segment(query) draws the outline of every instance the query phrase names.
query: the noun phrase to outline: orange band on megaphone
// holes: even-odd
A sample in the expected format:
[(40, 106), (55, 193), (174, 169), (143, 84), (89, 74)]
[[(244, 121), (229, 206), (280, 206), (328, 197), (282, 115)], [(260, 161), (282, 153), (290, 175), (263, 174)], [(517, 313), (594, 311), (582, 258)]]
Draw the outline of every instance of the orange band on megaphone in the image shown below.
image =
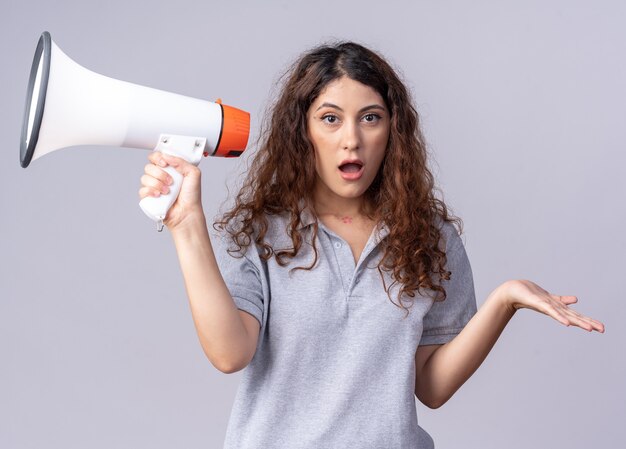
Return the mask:
[(238, 157), (246, 148), (249, 136), (250, 122), (250, 117), (249, 113), (227, 105), (221, 104), (221, 99), (217, 103), (221, 105), (223, 115), (222, 126), (222, 130), (220, 138), (213, 156), (230, 157)]

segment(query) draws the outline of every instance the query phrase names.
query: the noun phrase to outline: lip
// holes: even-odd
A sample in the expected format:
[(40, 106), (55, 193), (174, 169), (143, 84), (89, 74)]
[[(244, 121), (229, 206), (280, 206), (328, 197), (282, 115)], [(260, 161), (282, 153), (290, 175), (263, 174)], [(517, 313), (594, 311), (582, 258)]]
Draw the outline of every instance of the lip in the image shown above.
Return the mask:
[[(364, 172), (364, 165), (360, 165), (362, 166), (358, 172), (348, 173), (341, 171), (339, 167), (337, 169), (341, 177), (345, 180), (353, 181), (357, 180), (361, 178)], [(351, 161), (347, 162), (343, 161), (341, 165), (343, 165), (346, 163), (356, 163), (355, 161)], [(359, 160), (358, 162), (362, 164)]]
[(350, 163), (355, 163), (360, 165), (363, 166), (364, 164), (360, 159), (356, 158), (354, 159), (347, 159), (342, 161), (339, 165), (340, 166)]

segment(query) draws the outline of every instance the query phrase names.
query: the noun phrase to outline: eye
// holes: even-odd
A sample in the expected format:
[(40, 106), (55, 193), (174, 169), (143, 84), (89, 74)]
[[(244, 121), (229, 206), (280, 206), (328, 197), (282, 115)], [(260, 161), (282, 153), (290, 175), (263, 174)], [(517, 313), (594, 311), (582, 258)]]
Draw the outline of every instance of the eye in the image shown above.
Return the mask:
[(334, 124), (338, 121), (338, 117), (336, 115), (330, 114), (326, 114), (320, 119), (325, 123), (330, 124)]
[(381, 116), (377, 114), (373, 113), (369, 113), (363, 116), (363, 120), (368, 123), (374, 123), (381, 119)]

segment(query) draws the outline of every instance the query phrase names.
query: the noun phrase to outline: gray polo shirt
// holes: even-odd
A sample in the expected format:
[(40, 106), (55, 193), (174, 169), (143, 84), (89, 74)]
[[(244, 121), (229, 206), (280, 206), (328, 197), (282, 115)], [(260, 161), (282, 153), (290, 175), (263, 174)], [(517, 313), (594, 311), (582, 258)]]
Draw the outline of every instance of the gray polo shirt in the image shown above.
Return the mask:
[[(297, 257), (286, 267), (279, 266), (274, 258), (263, 262), (254, 244), (248, 248), (244, 257), (236, 258), (226, 252), (226, 246), (234, 248), (228, 240), (212, 231), (212, 241), (221, 272), (238, 308), (252, 314), (261, 324), (257, 348), (253, 359), (244, 370), (231, 413), (224, 444), (224, 449), (338, 449), (342, 448), (379, 449), (426, 449), (434, 447), (432, 439), (418, 424), (416, 410), (414, 358), (418, 345), (442, 344), (454, 339), (477, 310), (471, 268), (461, 239), (452, 224), (444, 223), (443, 230), (451, 279), (443, 283), (448, 295), (444, 302), (437, 302), (416, 292), (409, 316), (404, 320), (405, 311), (390, 302), (376, 266), (382, 256), (388, 229), (384, 224), (373, 229), (357, 265), (347, 243), (320, 222), (317, 242), (318, 262), (312, 271), (298, 270), (289, 275), (289, 269), (296, 266), (309, 266), (313, 260), (313, 248), (305, 242)], [(288, 221), (285, 216), (268, 216), (270, 224), (266, 238), (278, 250), (294, 246), (286, 232)], [(315, 218), (305, 209), (301, 229), (306, 242), (310, 244)], [(398, 285), (391, 289), (392, 298), (397, 302)], [(385, 273), (386, 286), (392, 283), (391, 274)]]

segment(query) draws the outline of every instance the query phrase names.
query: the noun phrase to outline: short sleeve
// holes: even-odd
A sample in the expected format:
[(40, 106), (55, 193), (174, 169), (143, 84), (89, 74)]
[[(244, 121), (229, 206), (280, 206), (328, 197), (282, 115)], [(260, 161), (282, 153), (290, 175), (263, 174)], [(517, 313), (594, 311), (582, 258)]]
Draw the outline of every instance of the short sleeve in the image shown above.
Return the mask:
[(230, 237), (219, 234), (212, 234), (211, 241), (220, 272), (238, 309), (242, 310), (254, 316), (262, 326), (264, 305), (263, 288), (260, 269), (252, 259), (259, 259), (253, 244), (243, 254), (235, 251), (227, 252), (228, 248), (237, 249)]
[(442, 281), (442, 286), (446, 289), (447, 298), (443, 301), (435, 301), (423, 321), (423, 331), (419, 345), (444, 344), (452, 340), (465, 326), (477, 310), (472, 270), (462, 240), (453, 225), (446, 221), (443, 233), (446, 240), (446, 252), (447, 258), (446, 269), (451, 272), (450, 279)]

